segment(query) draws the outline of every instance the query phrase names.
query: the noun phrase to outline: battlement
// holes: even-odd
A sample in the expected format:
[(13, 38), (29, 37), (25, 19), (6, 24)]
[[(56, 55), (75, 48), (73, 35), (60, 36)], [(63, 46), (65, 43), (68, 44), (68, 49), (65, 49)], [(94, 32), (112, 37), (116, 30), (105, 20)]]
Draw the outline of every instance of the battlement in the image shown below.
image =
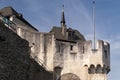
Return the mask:
[[(92, 42), (93, 41), (89, 40), (88, 41), (81, 43), (78, 44), (80, 48), (79, 52), (83, 54), (84, 58), (83, 58), (85, 61), (85, 62), (88, 66), (92, 65), (97, 66), (98, 65), (105, 66), (110, 68), (110, 47), (109, 43), (102, 40), (98, 40), (96, 44), (96, 48), (94, 50), (92, 46)], [(88, 62), (87, 60), (86, 62), (86, 58), (88, 58)]]
[(110, 46), (109, 43), (102, 40), (98, 40), (95, 46), (97, 47), (94, 49), (92, 47), (92, 42), (93, 41), (89, 40), (85, 42), (84, 43), (84, 47), (86, 51), (90, 51), (90, 50), (94, 53), (99, 52), (97, 51), (101, 51), (101, 52), (105, 50), (110, 50)]

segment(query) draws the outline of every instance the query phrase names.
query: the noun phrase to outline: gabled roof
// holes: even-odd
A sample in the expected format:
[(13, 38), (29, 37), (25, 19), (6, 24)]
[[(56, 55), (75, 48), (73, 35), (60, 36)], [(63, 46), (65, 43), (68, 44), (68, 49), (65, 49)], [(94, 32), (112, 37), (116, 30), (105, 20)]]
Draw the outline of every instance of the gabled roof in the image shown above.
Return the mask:
[[(55, 37), (57, 40), (68, 41), (74, 42), (79, 41), (85, 41), (85, 39), (83, 35), (77, 30), (70, 28), (66, 30), (66, 33), (69, 35), (67, 37), (62, 35), (61, 31), (63, 30), (61, 29), (63, 28), (59, 27), (54, 26), (51, 30), (50, 32), (54, 32)], [(73, 36), (70, 36), (69, 33), (72, 32), (74, 33)]]
[(83, 35), (77, 30), (70, 28), (67, 29), (65, 22), (67, 21), (65, 21), (64, 8), (64, 4), (62, 10), (61, 22), (59, 23), (61, 23), (61, 27), (57, 27), (55, 26), (52, 28), (50, 32), (53, 32), (55, 36), (56, 40), (65, 41), (66, 41), (69, 42), (67, 41), (71, 42), (84, 41), (85, 41), (85, 39)]
[(63, 30), (61, 29), (63, 28), (54, 26), (50, 32), (54, 32), (55, 36), (56, 39), (65, 40), (67, 40), (66, 37), (63, 36), (61, 32)]
[(0, 10), (0, 14), (2, 14), (2, 15), (7, 17), (10, 16), (14, 15), (19, 16), (19, 14), (10, 6), (6, 7), (5, 7)]
[(19, 19), (25, 23), (29, 26), (37, 31), (39, 31), (34, 27), (28, 22), (27, 23), (27, 19), (26, 21), (21, 14), (16, 11), (10, 6), (6, 7), (5, 7), (0, 10), (0, 14), (6, 17), (10, 17), (10, 16), (14, 15)]
[(77, 30), (70, 28), (67, 30), (72, 30), (70, 31), (74, 32), (74, 40), (86, 41), (85, 40), (85, 39), (83, 35)]

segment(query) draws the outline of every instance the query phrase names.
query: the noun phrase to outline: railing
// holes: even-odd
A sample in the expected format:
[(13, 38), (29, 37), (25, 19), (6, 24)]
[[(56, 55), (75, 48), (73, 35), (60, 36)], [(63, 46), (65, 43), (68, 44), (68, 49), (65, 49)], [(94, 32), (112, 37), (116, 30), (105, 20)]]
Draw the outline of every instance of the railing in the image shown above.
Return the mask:
[(39, 64), (40, 65), (46, 70), (49, 71), (51, 71), (48, 67), (48, 66), (44, 64), (44, 60), (43, 62), (42, 60), (37, 58), (37, 57), (34, 58), (36, 62), (37, 61)]
[(1, 15), (0, 16), (0, 21), (4, 23), (4, 25), (16, 33), (17, 32), (17, 28), (16, 24), (15, 24), (11, 21), (5, 17)]

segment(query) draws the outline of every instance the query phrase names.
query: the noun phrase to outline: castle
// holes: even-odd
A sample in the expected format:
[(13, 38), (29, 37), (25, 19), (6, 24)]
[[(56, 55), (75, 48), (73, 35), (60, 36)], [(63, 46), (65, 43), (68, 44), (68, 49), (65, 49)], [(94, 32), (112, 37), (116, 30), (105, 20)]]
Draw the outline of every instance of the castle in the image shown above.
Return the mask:
[(59, 27), (55, 26), (48, 32), (44, 33), (40, 32), (28, 22), (24, 19), (23, 15), (14, 10), (12, 7), (6, 7), (0, 10), (0, 20), (10, 29), (22, 38), (28, 41), (29, 42), (30, 52), (31, 57), (48, 71), (52, 71), (54, 74), (53, 73), (54, 80), (107, 80), (107, 74), (109, 73), (110, 69), (110, 47), (109, 43), (102, 40), (98, 40), (96, 45), (96, 49), (93, 49), (92, 46), (92, 42), (91, 40), (87, 41), (81, 33), (77, 30), (71, 28), (67, 28), (65, 20), (64, 10), (62, 10), (62, 14), (60, 24), (62, 25)]

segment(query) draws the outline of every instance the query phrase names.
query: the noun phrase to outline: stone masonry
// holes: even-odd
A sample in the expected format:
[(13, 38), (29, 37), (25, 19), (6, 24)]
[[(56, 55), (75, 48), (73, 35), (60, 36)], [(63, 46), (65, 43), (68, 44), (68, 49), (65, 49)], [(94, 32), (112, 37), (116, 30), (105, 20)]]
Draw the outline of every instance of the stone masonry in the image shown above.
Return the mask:
[(25, 40), (21, 38), (15, 33), (11, 30), (7, 28), (4, 24), (0, 22), (0, 80), (53, 80), (52, 77), (52, 72), (49, 72), (47, 71), (41, 66), (33, 59), (30, 56), (30, 50), (28, 41)]
[[(30, 58), (31, 57), (35, 62), (34, 61), (35, 65), (31, 65), (30, 70), (26, 71), (28, 69), (27, 66), (25, 66), (25, 72), (24, 70), (22, 71), (26, 74), (23, 76), (29, 76), (30, 80), (36, 79), (34, 80), (51, 80), (52, 78), (55, 80), (107, 80), (107, 74), (109, 73), (110, 69), (110, 44), (107, 42), (102, 40), (98, 40), (96, 44), (96, 48), (94, 50), (92, 47), (92, 41), (90, 40), (86, 40), (82, 34), (77, 30), (68, 27), (66, 24), (64, 12), (64, 7), (63, 7), (61, 19), (59, 27), (55, 26), (48, 32), (42, 33), (44, 32), (40, 32), (34, 27), (24, 19), (23, 15), (17, 12), (11, 7), (6, 7), (0, 10), (1, 15), (0, 19), (4, 24), (6, 27), (12, 31), (12, 35), (9, 39), (9, 45), (6, 46), (11, 46), (12, 50), (17, 47), (17, 49), (13, 50), (18, 53), (17, 55), (21, 53), (24, 57), (20, 58), (21, 61), (22, 58), (23, 62), (22, 61), (19, 63), (26, 63), (24, 64), (29, 65), (26, 60)], [(24, 39), (26, 43), (18, 43), (20, 42), (16, 40), (16, 35), (14, 39), (13, 34), (17, 35), (20, 37), (18, 38)], [(0, 40), (4, 42), (5, 39), (1, 36)], [(30, 57), (25, 57), (27, 54)], [(40, 70), (37, 68), (42, 67)], [(12, 57), (16, 56), (14, 55), (14, 53)], [(39, 72), (36, 72), (36, 68), (37, 70)], [(32, 73), (31, 73), (28, 71), (32, 71)], [(42, 76), (43, 77), (39, 77), (37, 76)], [(8, 34), (4, 34), (4, 36), (6, 35)], [(16, 66), (14, 67), (18, 69)], [(25, 48), (23, 47), (28, 46)], [(19, 59), (18, 57), (17, 60), (19, 60)], [(40, 64), (39, 65), (39, 66), (36, 65)], [(32, 62), (29, 63), (31, 64)], [(20, 69), (23, 67), (19, 68)], [(28, 75), (27, 72), (29, 73)], [(49, 73), (52, 72), (54, 73)]]

